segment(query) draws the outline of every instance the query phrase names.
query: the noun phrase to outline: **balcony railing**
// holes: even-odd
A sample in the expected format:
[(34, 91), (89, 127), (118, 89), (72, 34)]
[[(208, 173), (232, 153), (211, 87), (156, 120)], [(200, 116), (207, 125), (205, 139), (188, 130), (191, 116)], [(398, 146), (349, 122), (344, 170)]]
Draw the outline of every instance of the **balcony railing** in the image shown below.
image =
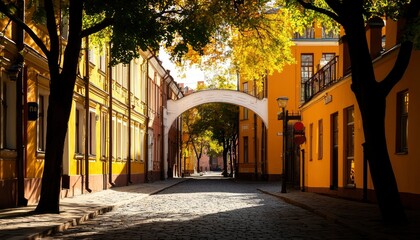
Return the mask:
[(338, 81), (338, 56), (336, 56), (326, 64), (317, 72), (309, 79), (305, 82), (301, 84), (304, 91), (303, 96), (304, 103), (308, 101), (315, 95)]

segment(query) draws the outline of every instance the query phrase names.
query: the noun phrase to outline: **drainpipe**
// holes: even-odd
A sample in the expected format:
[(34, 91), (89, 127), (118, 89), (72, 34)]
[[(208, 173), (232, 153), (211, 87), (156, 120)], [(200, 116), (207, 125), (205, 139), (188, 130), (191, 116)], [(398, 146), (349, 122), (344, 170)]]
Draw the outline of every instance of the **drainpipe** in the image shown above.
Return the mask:
[(149, 163), (149, 136), (148, 131), (150, 118), (149, 115), (149, 78), (148, 80), (149, 72), (149, 62), (153, 55), (149, 57), (148, 57), (145, 62), (144, 64), (146, 64), (146, 95), (145, 100), (146, 98), (146, 128), (145, 132), (146, 140), (146, 148), (145, 153), (146, 157), (145, 162), (145, 182), (149, 182), (148, 161)]
[(127, 165), (128, 163), (127, 170), (128, 170), (127, 177), (127, 185), (128, 185), (132, 184), (131, 177), (131, 132), (131, 113), (132, 109), (131, 104), (131, 82), (130, 84), (131, 78), (130, 74), (131, 68), (131, 64), (128, 64), (128, 87), (127, 85), (128, 91), (128, 147), (127, 145), (128, 150)]
[[(112, 136), (113, 130), (112, 118), (113, 106), (113, 97), (112, 92), (113, 94), (112, 87), (112, 66), (109, 65), (108, 69), (109, 73), (110, 74), (107, 74), (108, 79), (109, 103), (109, 109), (108, 113), (109, 121), (109, 150), (108, 156), (109, 172), (109, 177), (108, 181), (111, 186), (115, 186), (115, 184), (113, 181), (112, 163), (113, 151), (113, 134)], [(111, 53), (110, 48), (111, 50), (111, 44), (109, 44), (109, 59), (108, 64), (110, 61), (111, 57)]]
[[(18, 70), (16, 78), (16, 123), (17, 121), (16, 130), (16, 141), (17, 155), (16, 160), (17, 184), (17, 206), (27, 206), (27, 200), (24, 195), (25, 193), (24, 186), (25, 170), (24, 166), (25, 162), (24, 154), (25, 152), (25, 148), (23, 140), (23, 132), (24, 124), (23, 120), (24, 114), (23, 115), (24, 108), (22, 99), (23, 97), (22, 91), (23, 86), (22, 84), (24, 79), (22, 73), (23, 69), (23, 57), (20, 53), (24, 47), (24, 30), (16, 24), (13, 24), (14, 27), (12, 32), (15, 32), (13, 38), (16, 42), (17, 50), (18, 50), (16, 62), (13, 64), (17, 64)], [(19, 0), (17, 5), (19, 5), (17, 14), (20, 19), (25, 23), (24, 15), (25, 5), (23, 0)]]
[[(166, 79), (170, 77), (169, 71), (166, 71), (166, 74), (162, 80), (161, 87), (162, 96), (161, 117), (161, 127), (162, 125), (161, 132), (161, 148), (163, 151), (163, 153), (161, 157), (162, 161), (163, 168), (163, 172), (161, 172), (161, 179), (164, 180), (169, 177), (168, 176), (169, 162), (168, 163), (169, 157), (169, 132), (170, 126), (165, 126), (164, 117), (164, 110), (165, 104), (167, 108), (167, 101), (169, 94), (169, 84), (166, 83)], [(165, 137), (165, 127), (168, 127), (168, 133)], [(165, 91), (166, 88), (166, 93)], [(165, 98), (166, 95), (166, 100)], [(165, 148), (166, 145), (166, 150)]]
[(91, 139), (89, 139), (90, 128), (89, 123), (89, 100), (90, 102), (89, 95), (89, 41), (87, 36), (85, 39), (85, 75), (84, 79), (85, 83), (85, 130), (86, 128), (85, 135), (85, 190), (89, 192), (93, 191), (89, 188), (89, 141), (91, 141)]

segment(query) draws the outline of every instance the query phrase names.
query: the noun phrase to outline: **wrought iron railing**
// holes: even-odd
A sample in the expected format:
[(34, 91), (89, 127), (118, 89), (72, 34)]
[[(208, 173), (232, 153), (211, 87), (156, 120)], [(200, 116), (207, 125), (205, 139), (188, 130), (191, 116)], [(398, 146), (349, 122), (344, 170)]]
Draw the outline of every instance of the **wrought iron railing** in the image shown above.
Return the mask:
[(338, 55), (332, 59), (326, 64), (310, 78), (306, 82), (302, 83), (303, 93), (303, 101), (306, 102), (310, 100), (313, 96), (322, 91), (326, 88), (335, 83), (339, 80), (338, 77)]

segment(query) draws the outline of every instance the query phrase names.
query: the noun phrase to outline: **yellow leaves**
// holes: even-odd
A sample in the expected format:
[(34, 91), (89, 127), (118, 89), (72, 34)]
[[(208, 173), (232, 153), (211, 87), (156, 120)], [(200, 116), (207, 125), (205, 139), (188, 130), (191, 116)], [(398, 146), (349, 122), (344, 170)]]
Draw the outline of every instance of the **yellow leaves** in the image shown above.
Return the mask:
[(281, 71), (283, 66), (293, 61), (290, 48), (291, 44), (291, 30), (290, 25), (287, 20), (288, 18), (287, 12), (283, 12), (278, 10), (266, 15), (264, 20), (258, 25), (243, 32), (236, 31), (232, 38), (232, 45), (235, 46), (233, 49), (234, 62), (238, 67), (242, 78), (256, 80), (260, 79), (268, 74), (271, 74), (275, 71)]

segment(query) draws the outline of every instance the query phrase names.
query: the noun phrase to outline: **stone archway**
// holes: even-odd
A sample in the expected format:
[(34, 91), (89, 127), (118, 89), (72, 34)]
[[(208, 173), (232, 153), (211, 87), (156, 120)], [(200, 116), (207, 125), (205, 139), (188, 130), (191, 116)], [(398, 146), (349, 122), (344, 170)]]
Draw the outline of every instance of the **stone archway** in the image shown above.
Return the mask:
[(168, 135), (170, 127), (178, 116), (189, 109), (201, 105), (201, 104), (219, 102), (232, 104), (248, 108), (257, 114), (262, 120), (268, 129), (268, 113), (267, 100), (266, 98), (260, 99), (243, 92), (232, 90), (218, 89), (216, 90), (206, 90), (195, 92), (175, 101), (171, 100), (167, 100), (167, 107), (164, 111), (164, 166), (165, 178), (167, 178), (168, 162)]

